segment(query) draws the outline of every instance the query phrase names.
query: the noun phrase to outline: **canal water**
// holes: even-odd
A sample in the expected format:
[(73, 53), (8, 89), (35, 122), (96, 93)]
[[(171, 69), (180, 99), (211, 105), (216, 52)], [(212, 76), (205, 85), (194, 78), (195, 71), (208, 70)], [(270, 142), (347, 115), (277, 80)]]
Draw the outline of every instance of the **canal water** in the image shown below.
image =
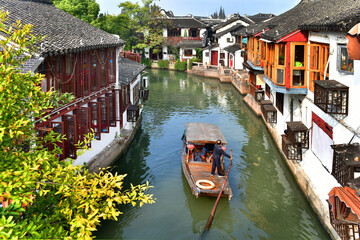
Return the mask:
[[(281, 240), (298, 239), (330, 239), (300, 190), (261, 119), (256, 117), (243, 101), (241, 96), (231, 84), (221, 84), (218, 80), (199, 77), (171, 71), (147, 70), (150, 78), (150, 96), (144, 107), (142, 125), (127, 153), (119, 157), (113, 171), (123, 174), (127, 173), (126, 183), (140, 184), (148, 180), (153, 187), (150, 191), (156, 199), (156, 204), (139, 207), (122, 206), (123, 215), (120, 216), (118, 221), (104, 221), (95, 236), (99, 239), (267, 239)], [(181, 169), (181, 139), (186, 122), (205, 122), (217, 124), (227, 140), (229, 148), (233, 149), (233, 164), (228, 178), (234, 195), (231, 200), (225, 199), (220, 200), (211, 229), (206, 235), (201, 234), (216, 199), (208, 197), (194, 198)], [(229, 160), (225, 157), (226, 169)]]

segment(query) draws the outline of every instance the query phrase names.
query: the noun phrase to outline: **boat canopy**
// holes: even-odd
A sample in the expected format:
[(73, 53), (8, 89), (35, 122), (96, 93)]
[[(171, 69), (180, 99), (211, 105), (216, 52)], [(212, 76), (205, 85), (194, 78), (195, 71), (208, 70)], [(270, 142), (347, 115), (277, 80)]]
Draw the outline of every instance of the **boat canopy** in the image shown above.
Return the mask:
[(214, 124), (198, 122), (191, 122), (185, 124), (185, 133), (186, 141), (193, 143), (213, 143), (215, 144), (217, 140), (221, 140), (222, 144), (227, 145), (227, 143), (218, 126)]

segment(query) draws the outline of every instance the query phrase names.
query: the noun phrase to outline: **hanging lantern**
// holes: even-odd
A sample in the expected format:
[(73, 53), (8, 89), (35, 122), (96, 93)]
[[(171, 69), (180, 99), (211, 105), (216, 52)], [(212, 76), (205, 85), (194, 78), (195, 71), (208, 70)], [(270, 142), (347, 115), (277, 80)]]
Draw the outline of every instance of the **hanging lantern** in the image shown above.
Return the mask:
[(195, 146), (192, 144), (188, 144), (187, 147), (189, 150), (193, 150)]

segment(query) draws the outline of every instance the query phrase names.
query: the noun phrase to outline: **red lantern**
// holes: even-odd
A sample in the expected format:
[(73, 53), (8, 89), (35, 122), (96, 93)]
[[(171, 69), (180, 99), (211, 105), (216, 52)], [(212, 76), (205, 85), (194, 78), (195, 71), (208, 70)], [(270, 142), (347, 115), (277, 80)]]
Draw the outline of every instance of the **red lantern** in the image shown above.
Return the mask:
[(189, 150), (193, 150), (195, 146), (192, 144), (188, 144), (187, 147)]

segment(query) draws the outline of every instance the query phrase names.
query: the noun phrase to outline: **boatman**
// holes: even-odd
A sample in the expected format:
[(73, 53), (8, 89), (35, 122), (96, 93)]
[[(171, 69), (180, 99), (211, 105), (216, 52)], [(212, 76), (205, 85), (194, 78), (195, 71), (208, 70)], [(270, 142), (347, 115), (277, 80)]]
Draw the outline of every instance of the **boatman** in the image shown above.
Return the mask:
[(222, 149), (220, 145), (221, 145), (221, 140), (217, 140), (215, 145), (214, 146), (213, 154), (213, 158), (211, 174), (214, 175), (215, 171), (215, 168), (217, 168), (218, 174), (220, 176), (225, 176), (221, 174), (221, 170), (220, 161), (221, 155), (223, 155), (227, 157), (228, 158), (230, 158), (230, 155), (229, 155)]

